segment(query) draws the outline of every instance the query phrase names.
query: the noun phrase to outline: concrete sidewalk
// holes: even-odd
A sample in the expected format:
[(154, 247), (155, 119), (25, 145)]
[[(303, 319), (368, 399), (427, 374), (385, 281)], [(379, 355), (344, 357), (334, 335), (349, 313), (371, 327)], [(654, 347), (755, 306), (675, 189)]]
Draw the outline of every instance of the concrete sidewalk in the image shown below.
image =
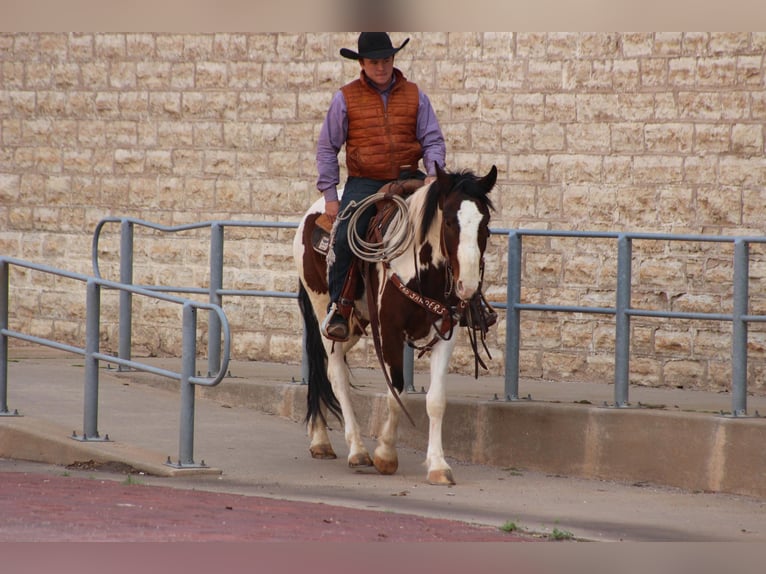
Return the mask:
[[(331, 437), (339, 458), (334, 461), (311, 460), (303, 424), (305, 387), (298, 382), (301, 367), (247, 362), (233, 362), (230, 375), (216, 389), (197, 388), (194, 457), (210, 466), (205, 472), (178, 471), (162, 463), (178, 456), (180, 398), (175, 381), (141, 373), (100, 369), (99, 433), (113, 442), (73, 441), (70, 435), (82, 432), (83, 365), (80, 357), (56, 351), (10, 350), (8, 405), (23, 416), (0, 417), (0, 457), (60, 464), (118, 461), (146, 473), (141, 482), (174, 487), (331, 504), (360, 509), (371, 509), (498, 526), (510, 521), (532, 533), (571, 532), (575, 537), (592, 540), (675, 541), (766, 541), (766, 496), (759, 494), (766, 472), (766, 418), (728, 418), (715, 413), (730, 409), (730, 396), (690, 391), (631, 388), (631, 401), (643, 407), (616, 410), (599, 406), (614, 400), (611, 385), (563, 384), (523, 381), (520, 393), (533, 399), (511, 403), (493, 400), (495, 394), (502, 396), (502, 379), (450, 376), (445, 442), (458, 485), (448, 488), (430, 486), (425, 482), (424, 453), (425, 421), (423, 396), (416, 393), (405, 398), (418, 427), (402, 422), (399, 473), (382, 477), (373, 470), (355, 471), (348, 468), (342, 431), (334, 430)], [(375, 371), (356, 370), (357, 405), (373, 414), (361, 420), (370, 436), (379, 421), (385, 386)], [(766, 413), (765, 397), (749, 397), (749, 412)], [(146, 359), (157, 366), (180, 371), (180, 360)], [(675, 483), (716, 483), (723, 488), (671, 487)], [(427, 379), (417, 374), (415, 387), (427, 386)]]

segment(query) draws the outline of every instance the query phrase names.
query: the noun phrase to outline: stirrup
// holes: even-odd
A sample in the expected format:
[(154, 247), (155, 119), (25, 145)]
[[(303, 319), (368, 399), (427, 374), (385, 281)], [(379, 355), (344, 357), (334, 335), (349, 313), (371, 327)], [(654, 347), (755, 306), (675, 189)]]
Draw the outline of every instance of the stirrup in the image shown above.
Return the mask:
[[(349, 338), (349, 322), (339, 311), (336, 303), (332, 303), (326, 317), (321, 325), (321, 334), (328, 339), (339, 342), (346, 342)], [(335, 318), (337, 314), (340, 319)]]

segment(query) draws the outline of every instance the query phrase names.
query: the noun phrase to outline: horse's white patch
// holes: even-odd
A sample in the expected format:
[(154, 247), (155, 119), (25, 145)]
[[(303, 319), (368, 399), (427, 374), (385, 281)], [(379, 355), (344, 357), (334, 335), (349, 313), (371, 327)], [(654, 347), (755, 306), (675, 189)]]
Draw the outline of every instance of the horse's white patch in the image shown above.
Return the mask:
[[(422, 245), (419, 241), (425, 201), (427, 197), (427, 186), (423, 186), (407, 199), (410, 221), (414, 229), (415, 245), (410, 247), (399, 257), (390, 262), (392, 272), (398, 275), (405, 283), (417, 275), (416, 266), (416, 258), (412, 257), (413, 251), (418, 252)], [(424, 270), (430, 265), (439, 266), (445, 259), (440, 248), (440, 234), (442, 219), (441, 210), (437, 212), (424, 242), (432, 246), (432, 262), (420, 262), (420, 269)]]

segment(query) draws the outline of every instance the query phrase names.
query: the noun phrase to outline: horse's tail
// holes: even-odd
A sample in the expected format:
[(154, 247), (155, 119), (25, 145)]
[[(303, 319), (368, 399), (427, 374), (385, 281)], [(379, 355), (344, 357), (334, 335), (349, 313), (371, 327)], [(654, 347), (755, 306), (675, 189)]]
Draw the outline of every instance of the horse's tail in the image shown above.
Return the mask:
[(342, 415), (341, 407), (332, 389), (331, 383), (327, 375), (327, 357), (319, 328), (319, 324), (307, 292), (301, 280), (299, 283), (298, 300), (304, 323), (306, 347), (305, 351), (308, 359), (308, 372), (307, 413), (304, 422), (308, 424), (317, 417), (327, 423), (321, 409), (322, 404), (340, 420)]

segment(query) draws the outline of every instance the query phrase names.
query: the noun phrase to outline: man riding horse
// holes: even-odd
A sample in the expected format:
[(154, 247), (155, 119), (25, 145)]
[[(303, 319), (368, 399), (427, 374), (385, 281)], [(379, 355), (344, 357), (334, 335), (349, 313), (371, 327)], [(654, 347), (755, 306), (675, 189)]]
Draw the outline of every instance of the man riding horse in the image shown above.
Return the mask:
[[(444, 167), (446, 152), (445, 141), (429, 98), (417, 85), (407, 80), (399, 69), (394, 67), (394, 57), (409, 41), (409, 37), (397, 48), (393, 47), (389, 35), (384, 32), (362, 32), (358, 39), (358, 53), (344, 47), (339, 51), (343, 57), (358, 60), (361, 68), (360, 77), (335, 93), (321, 129), (317, 146), (318, 190), (324, 194), (326, 216), (334, 223), (332, 253), (328, 255), (328, 277), (330, 301), (321, 329), (323, 336), (336, 341), (346, 341), (349, 337), (348, 303), (341, 299), (354, 255), (347, 238), (349, 221), (345, 209), (352, 202), (359, 203), (391, 181), (415, 178), (427, 185), (436, 179), (436, 165)], [(339, 171), (338, 153), (345, 144), (347, 177), (340, 202), (338, 198)], [(376, 208), (370, 206), (357, 216), (357, 233), (363, 237)], [(422, 158), (425, 172), (418, 169), (418, 163)]]

